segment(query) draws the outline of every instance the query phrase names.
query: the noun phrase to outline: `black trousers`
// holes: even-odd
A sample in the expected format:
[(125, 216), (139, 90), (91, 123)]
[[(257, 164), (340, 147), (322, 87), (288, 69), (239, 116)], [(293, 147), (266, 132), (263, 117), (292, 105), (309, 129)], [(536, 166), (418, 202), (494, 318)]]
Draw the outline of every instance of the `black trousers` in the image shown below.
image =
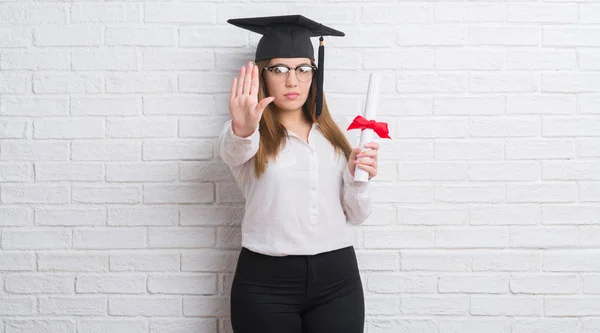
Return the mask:
[(355, 252), (353, 246), (311, 256), (296, 255), (279, 257), (267, 256), (242, 248), (237, 264), (231, 291), (231, 320), (234, 333), (363, 333), (365, 312), (363, 290)]

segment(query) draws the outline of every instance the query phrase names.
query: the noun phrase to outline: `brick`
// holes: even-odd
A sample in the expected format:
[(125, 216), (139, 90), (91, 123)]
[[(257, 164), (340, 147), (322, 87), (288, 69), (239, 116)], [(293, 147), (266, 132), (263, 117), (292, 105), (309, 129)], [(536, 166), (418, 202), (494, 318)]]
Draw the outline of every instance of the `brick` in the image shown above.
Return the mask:
[(9, 227), (14, 226), (25, 226), (33, 224), (33, 214), (30, 208), (22, 207), (2, 207), (0, 210), (0, 226), (5, 226)]
[(155, 252), (151, 251), (138, 250), (134, 251), (112, 251), (110, 255), (110, 269), (117, 272), (126, 271), (146, 272), (153, 271), (178, 271), (180, 266), (179, 254), (161, 250)]
[(188, 272), (234, 272), (236, 267), (239, 253), (239, 251), (233, 250), (229, 251), (219, 250), (213, 250), (207, 249), (205, 250), (196, 250), (188, 252), (183, 252), (181, 256), (181, 271)]
[(19, 162), (10, 164), (4, 163), (0, 163), (0, 182), (20, 182), (31, 181), (33, 178), (33, 169), (31, 164), (27, 163), (17, 163)]
[(443, 275), (439, 277), (439, 293), (468, 293), (502, 294), (509, 292), (509, 277), (501, 275), (496, 276), (480, 275)]
[(76, 326), (75, 321), (66, 319), (5, 319), (5, 333), (44, 333), (48, 332), (59, 333), (70, 333), (74, 332)]
[(141, 190), (137, 187), (133, 186), (87, 186), (79, 185), (72, 187), (72, 201), (75, 203), (92, 203), (99, 204), (116, 203), (131, 204), (140, 202), (140, 194)]
[(146, 70), (208, 70), (213, 69), (214, 59), (213, 52), (209, 50), (207, 51), (203, 50), (199, 51), (194, 50), (168, 49), (161, 50), (159, 49), (154, 49), (152, 50), (144, 50), (142, 56), (142, 68)]
[(460, 27), (453, 25), (439, 25), (433, 26), (419, 25), (406, 25), (401, 29), (396, 31), (396, 37), (397, 43), (402, 46), (449, 46), (466, 45), (468, 38), (468, 29), (465, 27)]
[(583, 115), (588, 114), (593, 114), (595, 115), (600, 114), (600, 95), (578, 95), (579, 107), (579, 113)]
[(82, 72), (78, 73), (68, 73), (70, 72), (62, 73), (57, 72), (55, 73), (41, 73), (33, 75), (33, 91), (37, 94), (63, 94), (86, 93), (98, 93), (102, 92), (102, 79), (100, 74)]
[(435, 51), (435, 68), (442, 70), (466, 70), (470, 69), (475, 70), (499, 70), (503, 68), (504, 62), (504, 54), (493, 50), (467, 49), (439, 49)]
[(584, 202), (589, 201), (600, 201), (600, 182), (579, 182), (579, 199)]
[(406, 4), (390, 5), (386, 4), (382, 5), (378, 4), (370, 4), (364, 6), (361, 11), (361, 21), (370, 24), (395, 24), (418, 23), (430, 23), (433, 18), (433, 5), (429, 4)]
[(129, 226), (142, 226), (146, 225), (150, 226), (163, 225), (178, 225), (178, 210), (174, 207), (108, 207), (108, 225)]
[(542, 299), (535, 296), (495, 295), (471, 295), (470, 309), (470, 313), (482, 316), (511, 316), (515, 315), (540, 316), (542, 315)]
[(32, 81), (30, 76), (24, 74), (18, 73), (7, 72), (0, 74), (0, 93), (9, 94), (26, 94), (32, 92)]
[(30, 127), (29, 122), (20, 120), (0, 120), (0, 139), (22, 139), (26, 138), (31, 135)]
[(135, 228), (115, 227), (113, 228), (79, 228), (74, 230), (73, 237), (73, 247), (79, 249), (125, 249), (146, 248), (146, 231), (142, 228)]
[(472, 205), (470, 208), (470, 220), (471, 224), (482, 225), (523, 225), (538, 224), (541, 215), (539, 206), (535, 205), (521, 205), (512, 204), (508, 205)]
[(196, 329), (198, 332), (217, 333), (217, 327), (218, 323), (217, 318), (199, 318), (197, 319), (153, 319), (149, 325), (151, 332), (163, 333), (190, 332)]
[(198, 95), (188, 96), (181, 95), (177, 96), (143, 96), (143, 113), (146, 115), (182, 115), (205, 116), (213, 115), (212, 114), (216, 108), (216, 104), (212, 96)]
[(63, 315), (96, 316), (106, 315), (107, 307), (106, 297), (102, 296), (53, 296), (51, 297), (41, 297), (38, 299), (39, 305), (39, 313), (42, 315)]
[(401, 309), (401, 313), (408, 315), (451, 315), (458, 316), (467, 314), (469, 310), (469, 298), (465, 296), (454, 296), (438, 295), (434, 296), (422, 295), (411, 296), (413, 295), (402, 298)]
[(181, 26), (179, 29), (179, 46), (190, 47), (246, 47), (248, 40), (247, 34), (242, 30), (234, 30), (229, 27), (213, 26)]
[(436, 22), (479, 22), (483, 23), (498, 22), (504, 22), (506, 18), (506, 4), (480, 3), (436, 3), (434, 17)]
[(29, 271), (33, 270), (34, 266), (35, 260), (33, 253), (29, 252), (19, 251), (9, 251), (5, 249), (0, 253), (0, 270), (5, 272), (18, 271)]
[(128, 161), (141, 160), (142, 152), (140, 143), (132, 140), (106, 139), (108, 140), (97, 141), (93, 140), (73, 140), (71, 147), (71, 159), (78, 161), (110, 161), (114, 162), (121, 161)]
[(575, 136), (600, 136), (600, 117), (568, 117), (570, 118), (562, 117), (549, 117), (544, 117), (542, 124), (542, 135), (546, 137), (561, 137), (566, 136), (570, 137)]
[(579, 23), (586, 24), (595, 24), (600, 23), (600, 4), (588, 3), (579, 3)]
[(541, 29), (534, 27), (506, 27), (500, 26), (496, 27), (476, 26), (468, 27), (468, 41), (469, 45), (505, 46), (536, 46), (540, 44)]
[(396, 90), (400, 93), (458, 93), (466, 91), (468, 79), (464, 74), (450, 73), (445, 73), (441, 72), (439, 73), (402, 74), (396, 75)]
[(570, 294), (579, 293), (580, 288), (579, 276), (576, 274), (537, 274), (533, 275), (529, 275), (511, 276), (510, 283), (510, 288), (512, 293), (541, 294)]
[(96, 319), (79, 319), (77, 322), (77, 333), (84, 333), (111, 332), (114, 333), (148, 333), (148, 322), (144, 319), (121, 319), (106, 317), (108, 318)]
[(573, 202), (577, 200), (578, 194), (576, 183), (562, 182), (545, 182), (547, 183), (515, 184), (506, 184), (506, 201), (509, 202), (521, 203), (532, 202)]
[(508, 246), (509, 242), (509, 231), (507, 227), (490, 226), (468, 227), (459, 227), (450, 226), (446, 227), (441, 227), (436, 230), (435, 239), (436, 246), (448, 248), (504, 248)]
[(69, 99), (64, 97), (52, 97), (48, 96), (41, 97), (19, 96), (5, 96), (0, 98), (0, 114), (4, 115), (25, 116), (67, 116), (69, 113)]
[(177, 29), (174, 27), (154, 27), (150, 26), (130, 27), (107, 26), (105, 41), (108, 46), (143, 46), (152, 47), (175, 46), (177, 38)]
[(600, 252), (594, 249), (558, 249), (556, 250), (549, 250), (544, 253), (542, 270), (546, 272), (595, 272), (600, 271)]
[(108, 164), (106, 171), (106, 180), (110, 182), (148, 182), (173, 181), (178, 178), (178, 165), (174, 163), (162, 163), (147, 162), (143, 163), (130, 163)]
[(35, 163), (34, 165), (36, 182), (37, 181), (100, 181), (104, 180), (104, 169), (102, 164), (64, 163)]
[(427, 184), (415, 185), (405, 185), (400, 187), (389, 184), (382, 185), (374, 184), (372, 194), (375, 202), (384, 203), (393, 203), (397, 202), (402, 203), (428, 203), (433, 201), (434, 195), (433, 187)]
[(35, 208), (35, 225), (56, 226), (100, 226), (105, 224), (106, 218), (106, 214), (105, 209), (95, 208), (72, 208), (67, 207), (63, 208)]
[(0, 60), (0, 68), (14, 70), (70, 70), (69, 51), (67, 50), (55, 49), (38, 49), (40, 50), (30, 49), (26, 51), (22, 50), (18, 50), (4, 51)]
[(92, 293), (111, 294), (115, 293), (120, 294), (135, 294), (146, 293), (146, 277), (143, 275), (97, 275), (84, 275), (80, 274), (77, 277), (75, 288), (78, 294), (85, 293)]
[(213, 117), (191, 118), (180, 118), (178, 127), (179, 129), (178, 136), (184, 138), (205, 137), (203, 138), (218, 137), (222, 128), (224, 123), (231, 118), (229, 116), (225, 117)]
[(468, 208), (463, 206), (445, 205), (428, 205), (427, 208), (418, 206), (400, 206), (398, 209), (398, 223), (409, 225), (462, 225), (468, 223)]
[(172, 74), (159, 71), (155, 72), (127, 72), (123, 73), (115, 72), (106, 73), (106, 92), (111, 93), (129, 94), (134, 93), (166, 93), (175, 91), (176, 83), (175, 76)]
[(64, 139), (87, 138), (104, 138), (104, 120), (100, 119), (78, 119), (72, 118), (70, 119), (38, 119), (33, 122), (33, 126), (34, 130), (33, 134), (35, 139)]
[(205, 314), (208, 316), (229, 316), (230, 299), (229, 297), (215, 296), (186, 296), (183, 300), (183, 312), (184, 316), (194, 316), (199, 313)]
[(545, 315), (550, 317), (559, 316), (561, 317), (566, 316), (597, 316), (600, 312), (600, 297), (564, 296), (549, 296), (545, 298), (544, 307)]
[[(15, 315), (33, 315), (34, 303), (34, 299), (28, 297), (14, 296), (10, 296), (6, 297), (0, 297), (0, 314), (8, 316)], [(14, 326), (8, 326), (15, 323), (8, 319), (6, 321), (7, 328), (14, 329)], [(26, 331), (20, 331), (24, 333)], [(32, 331), (27, 331), (28, 333)]]
[(88, 71), (133, 71), (138, 69), (136, 50), (132, 48), (118, 47), (110, 47), (112, 48), (98, 49), (82, 49), (72, 51), (71, 58), (71, 65), (73, 70)]
[(469, 133), (471, 137), (503, 137), (512, 136), (516, 137), (535, 136), (539, 136), (540, 132), (541, 123), (538, 118), (522, 117), (496, 117), (492, 118), (488, 117), (471, 117), (469, 120)]
[(215, 193), (215, 189), (213, 183), (199, 183), (191, 185), (145, 185), (144, 188), (143, 198), (144, 203), (164, 204), (173, 203), (211, 203), (214, 201)]
[(506, 73), (500, 72), (496, 73), (492, 72), (488, 73), (478, 73), (471, 74), (469, 80), (469, 91), (477, 93), (495, 93), (499, 92), (506, 93), (521, 93), (538, 91), (540, 86), (539, 80), (539, 76), (529, 73)]
[[(579, 27), (575, 26), (571, 27), (567, 26), (561, 27), (558, 26), (554, 27), (544, 27), (542, 35), (542, 46), (573, 47), (577, 46), (584, 47), (596, 47), (600, 46), (600, 28), (592, 27)], [(569, 73), (574, 75), (576, 73)]]
[(149, 3), (144, 6), (144, 18), (145, 22), (154, 23), (183, 23), (206, 24), (212, 24), (216, 23), (215, 5), (210, 4), (180, 3)]
[(27, 47), (32, 45), (32, 30), (30, 27), (18, 26), (3, 26), (0, 30), (0, 47), (7, 48), (16, 48)]
[(507, 96), (507, 114), (527, 114), (570, 115), (574, 114), (577, 107), (577, 101), (576, 96), (564, 95), (541, 94), (543, 95), (527, 96)]
[(15, 294), (36, 294), (40, 293), (51, 294), (71, 294), (74, 292), (75, 280), (75, 276), (65, 275), (54, 275), (46, 274), (42, 275), (34, 274), (17, 274), (13, 275), (7, 275), (5, 278), (5, 288), (7, 292)]
[(243, 207), (227, 206), (215, 206), (199, 205), (197, 206), (189, 205), (180, 206), (180, 225), (184, 226), (189, 225), (239, 225), (241, 222), (244, 214)]
[(506, 159), (510, 160), (519, 159), (527, 160), (542, 159), (570, 159), (574, 154), (574, 142), (569, 139), (526, 139), (506, 139)]
[(496, 115), (503, 114), (506, 109), (506, 105), (505, 98), (493, 97), (481, 97), (471, 96), (467, 97), (451, 96), (435, 96), (433, 108), (436, 115)]
[(143, 141), (142, 150), (142, 159), (147, 161), (152, 160), (207, 160), (213, 158), (213, 149), (212, 140), (206, 139), (186, 139), (168, 140), (148, 139)]
[(100, 272), (108, 270), (108, 255), (99, 253), (71, 252), (42, 252), (37, 255), (37, 265), (38, 271), (56, 271), (79, 272)]
[(71, 21), (79, 23), (83, 22), (106, 23), (125, 23), (140, 22), (141, 5), (137, 4), (118, 4), (114, 3), (106, 4), (84, 3), (86, 4), (75, 4), (71, 6)]
[(514, 226), (510, 228), (510, 247), (527, 248), (537, 248), (566, 247), (576, 247), (578, 243), (578, 232), (576, 227), (554, 227), (546, 226), (542, 227), (532, 226)]
[(503, 158), (504, 154), (504, 144), (501, 140), (495, 139), (483, 139), (459, 140), (442, 139), (435, 142), (435, 159), (444, 160), (498, 160)]
[(444, 252), (440, 252), (436, 250), (414, 250), (403, 250), (400, 255), (401, 271), (445, 271), (464, 272), (469, 270), (471, 265), (470, 255), (466, 253), (453, 250), (444, 250)]
[(67, 249), (71, 247), (71, 230), (67, 229), (48, 229), (36, 228), (38, 229), (26, 230), (4, 230), (2, 233), (2, 247), (5, 249), (22, 249), (26, 250), (41, 249)]
[(527, 4), (513, 3), (508, 5), (508, 22), (529, 23), (577, 23), (578, 19), (578, 4), (560, 4), (556, 3), (536, 4)]
[(428, 162), (424, 163), (413, 162), (399, 163), (398, 168), (399, 180), (467, 180), (467, 164), (460, 162), (434, 162), (432, 163)]
[(398, 244), (402, 244), (403, 247), (420, 248), (432, 247), (434, 240), (434, 235), (433, 228), (427, 227), (414, 227), (406, 227), (383, 230), (364, 230), (364, 247), (367, 249), (392, 249), (397, 248)]
[(3, 185), (1, 188), (0, 197), (3, 203), (29, 203), (54, 204), (69, 203), (69, 186), (67, 185), (26, 184), (20, 184), (18, 185)]
[(474, 254), (473, 256), (472, 263), (473, 271), (502, 272), (540, 272), (542, 265), (542, 254), (536, 250), (527, 251), (519, 250), (507, 252), (507, 251), (499, 249), (494, 251), (482, 251)]
[(564, 204), (566, 205), (546, 205), (542, 206), (542, 224), (546, 224), (553, 225), (551, 224), (572, 225), (597, 224), (600, 222), (600, 207), (593, 205), (576, 205), (572, 206)]
[(167, 275), (152, 275), (148, 276), (148, 291), (152, 294), (184, 294), (209, 295), (217, 293), (217, 275), (213, 273), (205, 273), (203, 274), (189, 274)]
[(181, 299), (177, 297), (135, 296), (109, 296), (108, 301), (108, 314), (112, 316), (180, 316), (182, 311), (182, 303)]
[(551, 70), (562, 70), (574, 69), (577, 65), (577, 56), (574, 50), (549, 50), (527, 49), (523, 50), (519, 49), (510, 49), (506, 51), (506, 66), (508, 69), (525, 70), (542, 70), (546, 69)]
[(547, 161), (543, 163), (543, 173), (542, 175), (543, 179), (552, 180), (600, 180), (600, 162), (592, 162), (594, 161), (587, 162), (565, 161)]
[(202, 227), (189, 227), (181, 228), (169, 227), (157, 228), (149, 228), (148, 233), (148, 245), (152, 248), (168, 248), (175, 247), (182, 248), (213, 247), (216, 243), (216, 233), (214, 228)]
[(378, 294), (401, 293), (433, 293), (437, 291), (438, 278), (437, 275), (430, 274), (404, 273), (378, 273), (368, 277), (367, 284), (367, 290)]
[(469, 162), (468, 179), (472, 181), (533, 181), (540, 178), (541, 170), (539, 163), (526, 161), (521, 162), (499, 162), (495, 163), (483, 162)]
[(0, 6), (0, 19), (4, 24), (27, 25), (52, 24), (63, 24), (67, 23), (67, 12), (65, 7), (59, 4), (30, 4), (26, 5), (17, 3), (13, 4), (7, 3)]
[(37, 26), (34, 30), (34, 42), (36, 46), (99, 46), (102, 42), (102, 30), (99, 26), (80, 24), (72, 24), (63, 26), (55, 25)]
[(234, 178), (229, 168), (225, 167), (223, 163), (205, 162), (183, 162), (179, 164), (179, 179), (182, 181), (233, 181)]

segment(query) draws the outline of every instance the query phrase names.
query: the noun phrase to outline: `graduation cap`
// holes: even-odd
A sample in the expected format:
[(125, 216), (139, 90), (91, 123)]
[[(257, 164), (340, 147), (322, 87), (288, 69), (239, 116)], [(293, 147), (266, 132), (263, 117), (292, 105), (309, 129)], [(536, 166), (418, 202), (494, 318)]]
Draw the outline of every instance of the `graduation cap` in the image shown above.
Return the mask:
[(256, 52), (255, 58), (255, 62), (272, 58), (309, 58), (314, 61), (314, 50), (310, 38), (320, 36), (319, 51), (318, 49), (316, 112), (317, 117), (321, 114), (323, 97), (324, 61), (324, 53), (323, 36), (346, 36), (343, 32), (331, 28), (300, 15), (285, 15), (283, 16), (275, 16), (229, 19), (227, 22), (234, 25), (263, 35), (259, 41)]

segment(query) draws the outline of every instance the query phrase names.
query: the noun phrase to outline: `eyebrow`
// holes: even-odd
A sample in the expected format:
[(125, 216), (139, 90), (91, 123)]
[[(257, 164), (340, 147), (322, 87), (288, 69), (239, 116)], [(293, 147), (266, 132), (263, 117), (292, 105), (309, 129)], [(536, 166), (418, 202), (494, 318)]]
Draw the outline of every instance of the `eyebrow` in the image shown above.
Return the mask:
[[(282, 66), (293, 67), (295, 66), (291, 66), (287, 64), (281, 63), (275, 63), (277, 64), (272, 64), (266, 67), (278, 66)], [(294, 67), (304, 66), (312, 66), (312, 64), (305, 62)]]

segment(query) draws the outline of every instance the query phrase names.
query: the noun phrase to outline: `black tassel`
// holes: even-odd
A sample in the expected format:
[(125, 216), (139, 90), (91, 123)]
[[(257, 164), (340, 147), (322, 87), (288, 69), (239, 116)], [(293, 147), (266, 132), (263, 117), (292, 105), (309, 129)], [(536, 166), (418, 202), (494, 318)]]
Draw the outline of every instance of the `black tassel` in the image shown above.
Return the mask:
[(322, 35), (319, 39), (318, 59), (317, 80), (317, 84), (316, 107), (316, 117), (320, 116), (322, 112), (323, 100), (323, 91), (324, 69), (324, 48), (323, 41), (324, 39)]

